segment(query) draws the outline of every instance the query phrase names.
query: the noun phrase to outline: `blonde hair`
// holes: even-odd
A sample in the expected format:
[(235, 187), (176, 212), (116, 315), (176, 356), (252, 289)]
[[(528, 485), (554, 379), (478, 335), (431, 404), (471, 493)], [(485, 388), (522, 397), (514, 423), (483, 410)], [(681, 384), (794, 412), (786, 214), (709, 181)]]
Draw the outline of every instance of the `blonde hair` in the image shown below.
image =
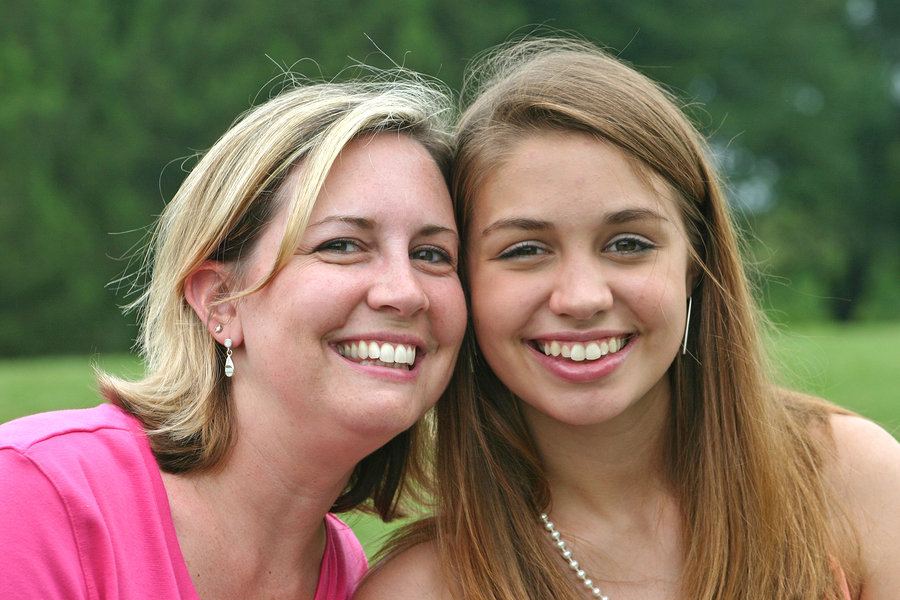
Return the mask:
[[(206, 320), (199, 318), (184, 298), (184, 286), (190, 273), (208, 259), (227, 263), (239, 279), (260, 234), (273, 218), (276, 206), (286, 205), (288, 217), (278, 254), (266, 277), (240, 290), (232, 290), (220, 300), (234, 300), (259, 290), (285, 265), (300, 241), (319, 191), (336, 157), (352, 139), (376, 133), (396, 132), (422, 143), (447, 176), (450, 156), (449, 102), (443, 88), (400, 70), (349, 83), (318, 83), (290, 88), (244, 114), (197, 163), (156, 223), (148, 255), (149, 283), (132, 307), (141, 311), (141, 333), (137, 343), (146, 365), (146, 377), (133, 383), (103, 373), (98, 380), (103, 394), (142, 420), (161, 468), (172, 473), (212, 468), (226, 456), (235, 435), (228, 379), (223, 376), (223, 349), (208, 333)], [(407, 452), (415, 437), (413, 432), (404, 434), (359, 464), (348, 489), (335, 506), (346, 510), (374, 493), (382, 495), (380, 512), (384, 514), (402, 477)], [(281, 185), (290, 171), (302, 163), (303, 167), (296, 190), (289, 196)]]
[[(688, 230), (697, 276), (687, 355), (678, 354), (669, 370), (672, 398), (664, 449), (668, 477), (682, 509), (685, 554), (680, 586), (683, 597), (700, 600), (833, 599), (841, 598), (838, 566), (852, 573), (849, 544), (834, 523), (839, 517), (821, 474), (823, 457), (830, 451), (827, 416), (836, 409), (817, 400), (790, 394), (771, 385), (761, 349), (760, 319), (751, 294), (727, 204), (706, 143), (670, 93), (619, 60), (581, 39), (527, 39), (483, 55), (470, 72), (466, 86), (475, 90), (459, 124), (452, 187), (461, 235), (465, 241), (478, 189), (524, 137), (545, 131), (586, 133), (615, 146), (642, 168), (662, 178), (674, 192)], [(473, 393), (437, 405), (438, 448), (435, 468), (438, 509), (436, 516), (413, 526), (398, 543), (397, 550), (431, 538), (438, 545), (447, 582), (455, 598), (505, 600), (577, 599), (582, 596), (541, 526), (538, 515), (547, 511), (552, 499), (538, 454), (515, 398), (490, 369), (469, 330), (466, 352), (473, 354)]]

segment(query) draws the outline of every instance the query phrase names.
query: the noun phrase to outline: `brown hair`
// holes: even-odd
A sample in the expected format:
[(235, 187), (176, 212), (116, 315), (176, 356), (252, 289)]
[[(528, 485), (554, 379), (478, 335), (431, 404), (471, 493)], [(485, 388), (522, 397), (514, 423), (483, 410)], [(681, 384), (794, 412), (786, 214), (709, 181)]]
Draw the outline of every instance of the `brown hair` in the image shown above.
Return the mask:
[[(523, 40), (483, 55), (470, 72), (466, 85), (473, 98), (460, 120), (452, 187), (461, 235), (466, 239), (472, 208), (480, 187), (524, 137), (545, 131), (586, 133), (613, 145), (645, 170), (658, 176), (672, 188), (686, 224), (698, 277), (693, 294), (693, 316), (687, 355), (678, 355), (669, 370), (672, 398), (664, 446), (667, 475), (681, 507), (684, 526), (684, 566), (680, 582), (682, 597), (696, 599), (835, 599), (842, 597), (835, 564), (852, 573), (848, 539), (836, 532), (834, 505), (821, 474), (823, 459), (830, 450), (827, 417), (836, 407), (781, 390), (772, 385), (761, 349), (760, 318), (749, 287), (729, 209), (705, 141), (671, 94), (643, 75), (594, 45), (579, 40), (552, 38)], [(468, 600), (575, 599), (581, 597), (537, 517), (552, 501), (542, 466), (515, 398), (493, 373), (474, 342), (470, 327), (466, 351), (472, 354), (474, 392), (437, 407), (438, 443), (436, 473), (437, 515), (412, 527), (400, 548), (431, 538), (438, 544), (447, 583), (455, 597)]]
[[(381, 132), (396, 132), (423, 144), (446, 176), (450, 172), (449, 100), (442, 87), (431, 84), (409, 72), (400, 70), (349, 83), (324, 83), (293, 86), (244, 114), (200, 160), (156, 223), (145, 266), (149, 281), (138, 299), (129, 307), (141, 311), (141, 333), (138, 344), (146, 366), (146, 377), (130, 382), (103, 373), (98, 377), (101, 393), (140, 419), (149, 436), (154, 455), (163, 471), (182, 472), (215, 468), (226, 456), (236, 435), (228, 380), (223, 372), (224, 349), (208, 334), (206, 322), (191, 309), (184, 297), (184, 286), (189, 274), (206, 260), (220, 260), (240, 274), (262, 232), (274, 217), (276, 204), (287, 207), (288, 219), (278, 255), (267, 276), (226, 298), (231, 301), (259, 290), (285, 265), (297, 246), (327, 174), (342, 149), (354, 138)], [(395, 498), (415, 451), (418, 426), (413, 427), (358, 463), (344, 493), (337, 499), (333, 511), (349, 510), (370, 497), (382, 518), (392, 515)], [(302, 163), (303, 169), (296, 190), (288, 195), (283, 184), (288, 173)]]

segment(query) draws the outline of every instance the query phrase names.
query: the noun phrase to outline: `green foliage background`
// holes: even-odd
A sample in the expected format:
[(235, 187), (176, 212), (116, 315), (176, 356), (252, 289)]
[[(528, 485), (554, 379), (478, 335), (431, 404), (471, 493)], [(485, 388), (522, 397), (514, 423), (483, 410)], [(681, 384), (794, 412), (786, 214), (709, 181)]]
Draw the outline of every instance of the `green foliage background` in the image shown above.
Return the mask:
[(264, 100), (285, 69), (318, 79), (352, 75), (355, 61), (386, 68), (391, 60), (440, 79), (458, 90), (466, 61), (485, 48), (543, 25), (577, 32), (609, 48), (692, 103), (691, 113), (711, 136), (760, 265), (763, 298), (781, 320), (896, 318), (900, 297), (900, 5), (894, 0), (723, 0), (712, 4), (695, 0), (398, 0), (390, 3), (355, 0), (273, 0), (252, 3), (234, 0), (44, 0), (6, 3), (0, 23), (0, 297), (0, 356), (124, 350), (136, 333), (115, 305), (128, 302), (127, 286), (105, 286), (133, 268), (127, 259), (142, 242), (146, 227), (177, 189), (192, 156), (210, 146), (242, 111)]

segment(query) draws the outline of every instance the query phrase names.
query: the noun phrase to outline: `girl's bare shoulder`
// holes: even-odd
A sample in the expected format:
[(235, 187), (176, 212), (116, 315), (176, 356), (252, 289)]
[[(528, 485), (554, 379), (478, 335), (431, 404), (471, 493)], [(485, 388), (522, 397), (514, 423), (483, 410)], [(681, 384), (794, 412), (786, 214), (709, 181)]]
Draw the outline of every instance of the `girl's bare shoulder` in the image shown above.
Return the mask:
[(900, 585), (900, 484), (900, 444), (892, 435), (876, 424), (858, 416), (835, 414), (829, 417), (835, 444), (834, 458), (828, 468), (826, 474), (843, 505), (860, 541), (861, 576), (864, 591), (860, 597), (870, 600), (895, 598)]
[(437, 549), (434, 542), (423, 542), (392, 555), (373, 567), (360, 584), (354, 596), (354, 600), (404, 600), (408, 599), (435, 600), (449, 600), (451, 595), (444, 585)]

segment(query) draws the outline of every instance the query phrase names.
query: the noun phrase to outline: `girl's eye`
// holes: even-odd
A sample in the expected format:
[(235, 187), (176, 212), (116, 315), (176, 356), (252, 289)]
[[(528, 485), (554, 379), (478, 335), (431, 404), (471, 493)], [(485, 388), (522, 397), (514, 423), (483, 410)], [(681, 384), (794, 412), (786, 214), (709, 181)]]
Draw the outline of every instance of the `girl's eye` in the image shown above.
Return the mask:
[(358, 243), (354, 241), (346, 239), (338, 239), (334, 240), (330, 240), (320, 245), (315, 251), (322, 251), (340, 253), (349, 253), (361, 250), (361, 249)]
[(633, 236), (627, 236), (615, 240), (607, 246), (606, 250), (613, 252), (625, 254), (637, 254), (654, 248), (656, 246), (644, 238)]
[(528, 257), (547, 254), (549, 250), (530, 242), (523, 242), (518, 244), (517, 244), (506, 250), (499, 255), (499, 259), (512, 259), (522, 257)]
[(410, 253), (410, 258), (414, 260), (427, 262), (430, 263), (452, 263), (453, 261), (451, 255), (445, 250), (441, 248), (433, 246), (429, 246), (427, 247), (419, 248)]

